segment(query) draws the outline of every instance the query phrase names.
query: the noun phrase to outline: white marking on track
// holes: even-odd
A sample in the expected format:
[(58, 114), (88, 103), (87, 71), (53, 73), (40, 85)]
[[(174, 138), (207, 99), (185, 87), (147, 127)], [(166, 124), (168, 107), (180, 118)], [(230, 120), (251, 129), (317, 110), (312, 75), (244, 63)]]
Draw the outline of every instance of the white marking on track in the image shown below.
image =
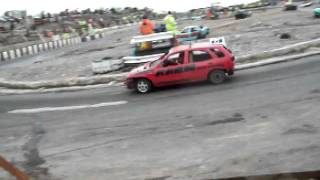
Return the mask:
[(88, 104), (71, 106), (53, 107), (31, 108), (33, 109), (18, 109), (7, 112), (10, 113), (19, 114), (34, 113), (48, 112), (57, 111), (61, 111), (74, 110), (90, 108), (96, 108), (109, 106), (113, 106), (120, 105), (128, 103), (127, 101), (117, 101), (113, 102), (107, 102), (95, 104)]

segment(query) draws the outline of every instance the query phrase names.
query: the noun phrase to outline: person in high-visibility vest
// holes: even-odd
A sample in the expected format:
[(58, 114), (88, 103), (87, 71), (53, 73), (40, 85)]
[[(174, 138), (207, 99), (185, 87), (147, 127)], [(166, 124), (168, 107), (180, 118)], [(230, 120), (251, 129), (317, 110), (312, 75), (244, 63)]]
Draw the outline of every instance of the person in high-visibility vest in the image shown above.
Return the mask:
[(154, 25), (152, 21), (148, 19), (148, 18), (145, 14), (142, 18), (142, 19), (139, 25), (140, 29), (140, 33), (144, 35), (151, 34), (153, 33)]
[(169, 11), (167, 16), (165, 17), (163, 21), (166, 26), (167, 31), (172, 31), (175, 35), (178, 31), (177, 28), (177, 24), (174, 17), (171, 13), (170, 11)]

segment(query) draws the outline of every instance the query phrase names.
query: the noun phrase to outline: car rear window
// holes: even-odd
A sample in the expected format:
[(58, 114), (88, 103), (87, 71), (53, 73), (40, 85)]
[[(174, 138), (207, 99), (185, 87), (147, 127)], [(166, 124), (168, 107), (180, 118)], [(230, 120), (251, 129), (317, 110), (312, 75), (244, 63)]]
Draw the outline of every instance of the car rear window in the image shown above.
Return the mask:
[(212, 58), (210, 54), (208, 52), (204, 51), (192, 51), (191, 54), (192, 52), (192, 56), (189, 57), (193, 58), (189, 61), (194, 62), (200, 62), (210, 60)]
[(214, 53), (215, 53), (216, 56), (220, 58), (225, 57), (225, 54), (223, 52), (216, 48), (212, 48), (214, 49), (209, 49)]

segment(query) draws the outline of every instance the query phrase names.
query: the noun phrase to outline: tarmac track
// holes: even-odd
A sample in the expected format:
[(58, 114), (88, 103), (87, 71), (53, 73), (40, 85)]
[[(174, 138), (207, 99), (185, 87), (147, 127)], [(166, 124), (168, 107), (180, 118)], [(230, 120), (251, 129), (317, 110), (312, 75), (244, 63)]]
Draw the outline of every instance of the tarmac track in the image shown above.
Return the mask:
[[(205, 83), (200, 83), (163, 88), (146, 95), (139, 95), (127, 90), (123, 86), (74, 92), (0, 96), (0, 154), (11, 160), (31, 174), (39, 172), (47, 179), (157, 179), (208, 179), (229, 177), (319, 170), (320, 164), (320, 120), (320, 82), (320, 56), (314, 56), (297, 61), (273, 65), (237, 72), (234, 77), (224, 84), (216, 86)], [(46, 171), (35, 171), (40, 168), (45, 168)], [(4, 174), (0, 174), (0, 178), (6, 179)], [(29, 165), (34, 161), (38, 163)]]

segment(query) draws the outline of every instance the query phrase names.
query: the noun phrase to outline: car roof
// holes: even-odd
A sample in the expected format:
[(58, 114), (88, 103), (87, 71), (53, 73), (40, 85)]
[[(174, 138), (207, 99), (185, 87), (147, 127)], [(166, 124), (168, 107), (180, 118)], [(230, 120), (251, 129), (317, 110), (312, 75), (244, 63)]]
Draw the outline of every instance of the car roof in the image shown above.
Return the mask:
[(189, 49), (190, 45), (179, 45), (177, 46), (176, 46), (172, 48), (171, 48), (169, 52), (171, 53), (176, 52), (184, 51), (188, 49)]
[(212, 44), (209, 42), (201, 42), (197, 43), (193, 43), (185, 45), (179, 45), (170, 49), (169, 53), (179, 52), (188, 50), (199, 49), (203, 49), (201, 48), (205, 49), (210, 48), (221, 47), (224, 45), (216, 44)]
[(183, 29), (195, 28), (193, 27), (200, 27), (198, 26), (192, 25), (194, 26), (187, 26)]

